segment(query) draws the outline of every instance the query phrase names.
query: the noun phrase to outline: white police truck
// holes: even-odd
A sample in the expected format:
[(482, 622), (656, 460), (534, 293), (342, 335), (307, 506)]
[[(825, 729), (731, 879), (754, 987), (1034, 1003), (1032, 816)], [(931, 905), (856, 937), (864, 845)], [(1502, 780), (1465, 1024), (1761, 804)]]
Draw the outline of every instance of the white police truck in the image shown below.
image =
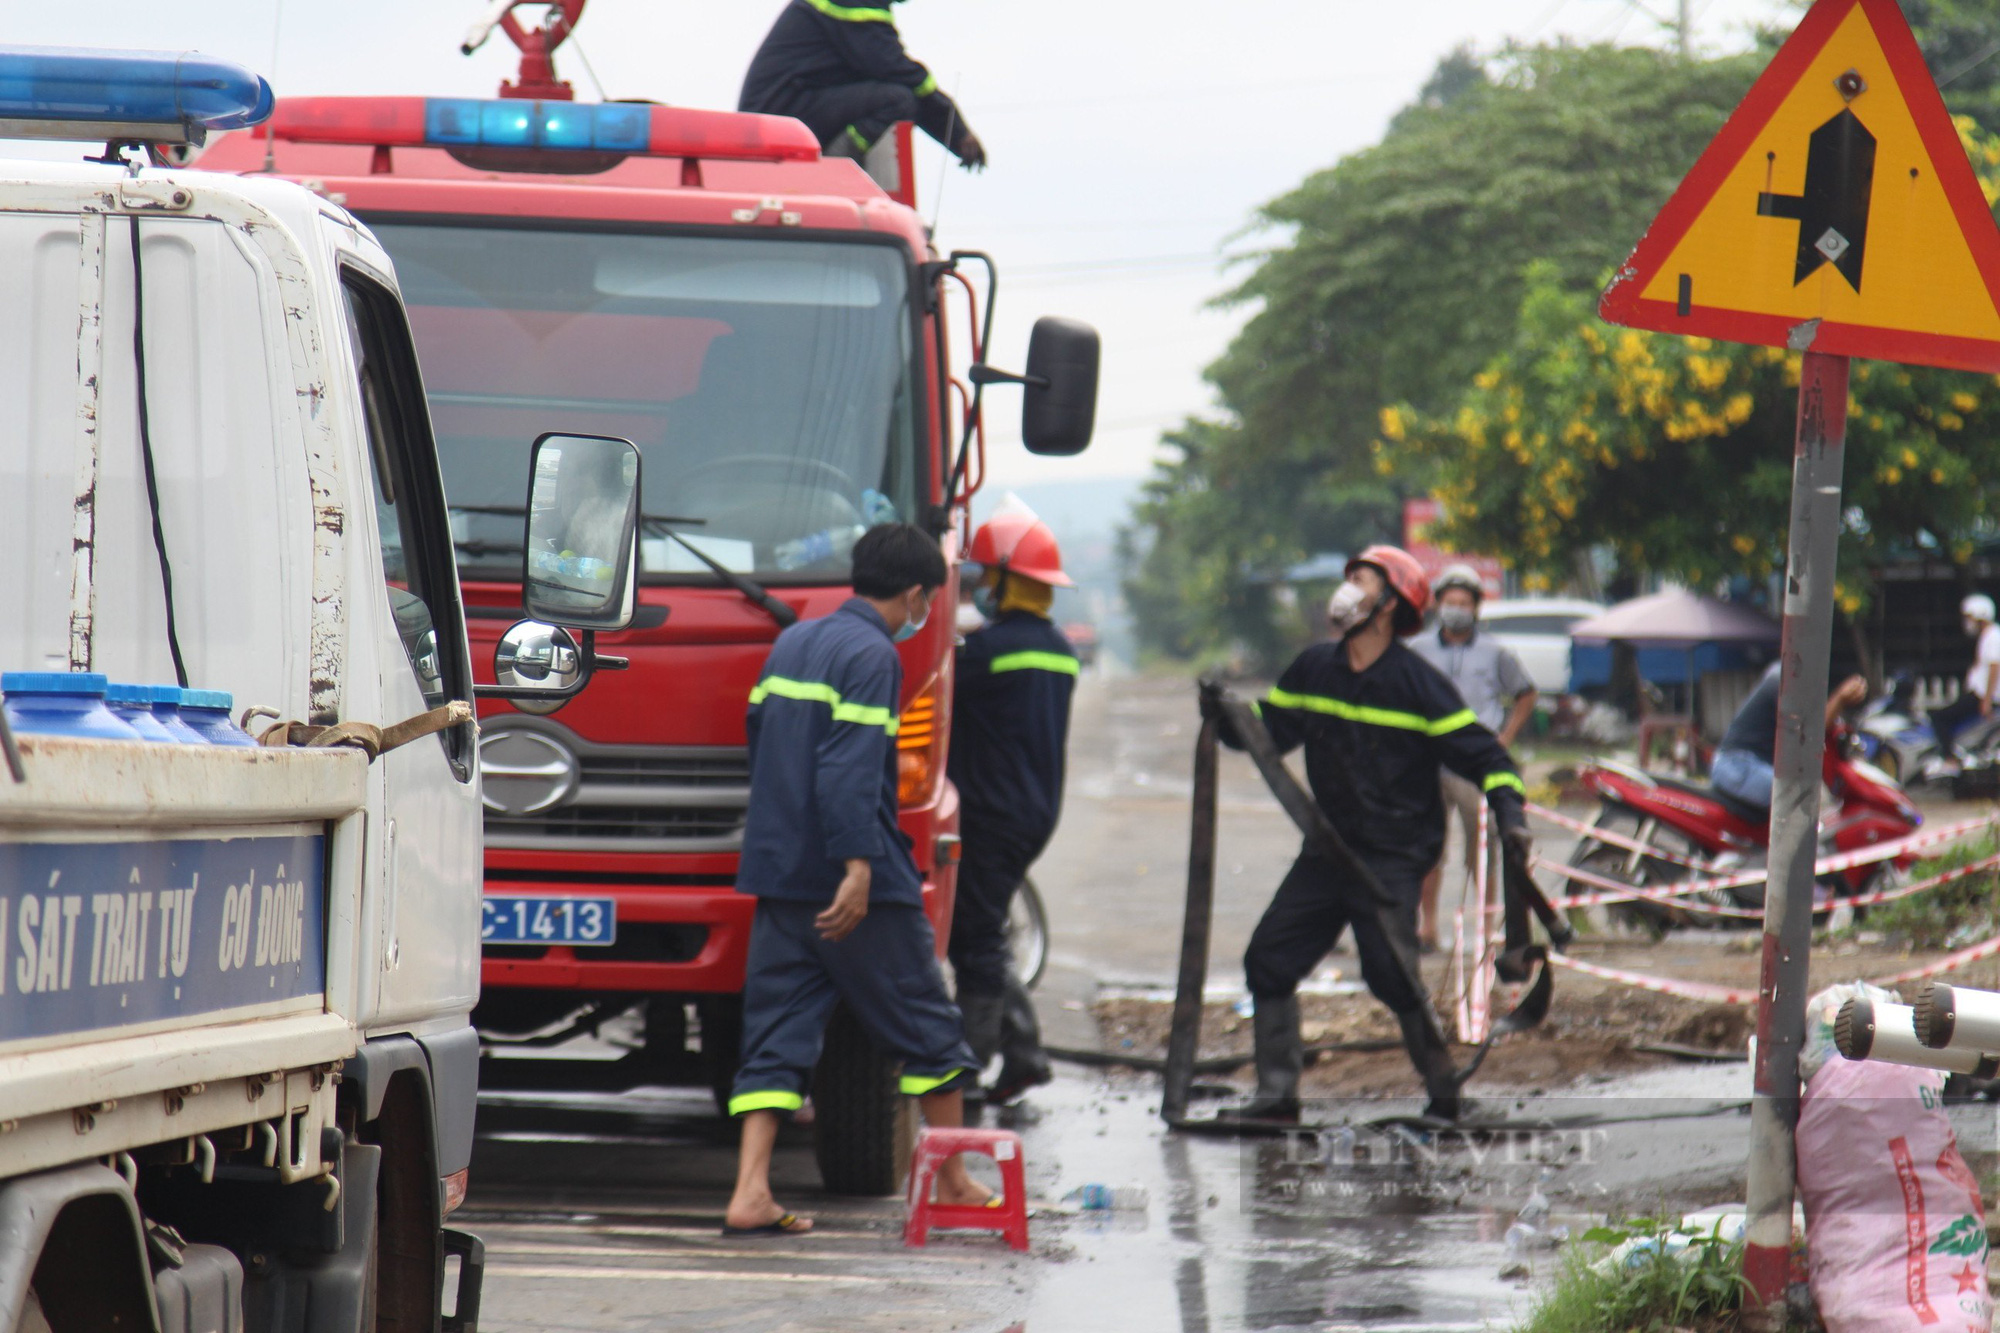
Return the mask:
[[(267, 116), (271, 90), (253, 74), (203, 57), (0, 48), (0, 137), (104, 141), (97, 161), (0, 161), (0, 528), (11, 571), (0, 587), (0, 1094), (0, 1331), (474, 1329), (481, 1249), (445, 1222), (464, 1194), (474, 1132), (481, 891), (481, 811), (471, 673), (447, 515), (417, 363), (388, 255), (339, 204), (285, 181), (174, 170), (175, 148)], [(537, 441), (522, 542), (527, 617), (502, 642), (501, 696), (568, 698), (598, 665), (590, 635), (630, 618), (639, 457), (623, 440), (551, 435)]]

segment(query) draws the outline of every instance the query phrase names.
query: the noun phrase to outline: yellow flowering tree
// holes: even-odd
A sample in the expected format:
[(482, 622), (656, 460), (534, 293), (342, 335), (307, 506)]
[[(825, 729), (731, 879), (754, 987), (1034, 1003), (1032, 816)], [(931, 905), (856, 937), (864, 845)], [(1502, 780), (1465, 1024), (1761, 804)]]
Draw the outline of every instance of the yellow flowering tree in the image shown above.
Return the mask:
[[(1563, 583), (1589, 551), (1608, 547), (1624, 572), (1666, 574), (1702, 587), (1734, 575), (1763, 579), (1783, 564), (1799, 367), (1796, 353), (1618, 329), (1596, 318), (1592, 298), (1532, 270), (1514, 342), (1473, 379), (1453, 410), (1431, 417), (1397, 405), (1381, 411), (1375, 461), (1382, 474), (1427, 478), (1446, 511), (1444, 538), (1461, 548), (1497, 553), (1533, 584)], [(1898, 548), (1958, 546), (2000, 512), (2000, 383), (1993, 378), (1857, 360), (1851, 376), (1840, 603), (1850, 616), (1868, 604), (1875, 570)]]

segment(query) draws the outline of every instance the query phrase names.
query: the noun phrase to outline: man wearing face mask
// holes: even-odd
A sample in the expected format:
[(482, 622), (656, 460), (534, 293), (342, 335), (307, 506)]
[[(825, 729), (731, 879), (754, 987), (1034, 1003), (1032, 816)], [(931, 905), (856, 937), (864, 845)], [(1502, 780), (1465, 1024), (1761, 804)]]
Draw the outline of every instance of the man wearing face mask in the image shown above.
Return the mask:
[(1071, 644), (1049, 619), (1056, 588), (1074, 586), (1064, 571), (1054, 533), (1024, 506), (1009, 505), (975, 532), (968, 558), (983, 570), (974, 598), (988, 622), (967, 636), (957, 658), (949, 774), (960, 795), (962, 852), (949, 948), (969, 1045), (982, 1065), (1000, 1053), (1003, 1067), (986, 1096), (997, 1105), (1052, 1079), (1033, 1005), (1013, 965), (1006, 927), (1014, 895), (1055, 831), (1062, 800), (1067, 732), (1079, 663)]
[[(1297, 988), (1351, 926), (1369, 991), (1397, 1015), (1411, 1061), (1425, 1082), (1430, 1116), (1456, 1119), (1460, 1101), (1452, 1059), (1422, 1012), (1430, 1000), (1412, 980), (1416, 975), (1416, 919), (1423, 878), (1439, 857), (1446, 831), (1437, 773), (1446, 767), (1484, 791), (1503, 837), (1525, 853), (1528, 839), (1523, 810), (1525, 789), (1506, 751), (1437, 671), (1398, 640), (1419, 631), (1432, 594), (1418, 560), (1398, 548), (1374, 545), (1348, 563), (1345, 582), (1328, 604), (1331, 639), (1308, 648), (1289, 666), (1258, 709), (1280, 752), (1303, 746), (1312, 794), (1338, 834), (1398, 903), (1393, 912), (1380, 913), (1364, 888), (1308, 847), (1301, 852), (1254, 931), (1245, 955), (1246, 981), (1253, 1000), (1257, 1090), (1251, 1101), (1217, 1119), (1251, 1125), (1297, 1122), (1303, 1055)], [(1240, 749), (1240, 741), (1212, 700), (1203, 695), (1204, 715), (1219, 722), (1222, 741)]]
[[(1465, 563), (1448, 566), (1432, 585), (1438, 609), (1438, 628), (1411, 641), (1413, 649), (1448, 678), (1484, 726), (1496, 732), (1502, 746), (1510, 749), (1533, 712), (1538, 697), (1532, 681), (1514, 652), (1479, 630), (1478, 622), (1484, 587), (1477, 572)], [(1448, 815), (1458, 820), (1468, 875), (1475, 873), (1477, 846), (1477, 813), (1482, 797), (1477, 788), (1446, 768), (1440, 772), (1441, 788)], [(1443, 869), (1442, 858), (1424, 879), (1418, 929), (1420, 945), (1426, 953), (1437, 947), (1437, 907)]]
[[(962, 1125), (962, 1093), (977, 1076), (958, 1010), (946, 992), (909, 839), (898, 828), (897, 734), (903, 673), (895, 644), (921, 631), (949, 572), (935, 540), (911, 524), (885, 524), (863, 534), (852, 551), (854, 596), (829, 616), (796, 624), (780, 633), (748, 702), (750, 792), (736, 889), (758, 898), (746, 965), (742, 1058), (728, 1110), (743, 1119), (738, 1180), (724, 1219), (725, 1235), (802, 1234), (812, 1226), (773, 1199), (768, 1172), (781, 1116), (799, 1110), (834, 1006), (843, 1001), (876, 1044), (902, 1062), (901, 1091), (917, 1098), (929, 1124)], [(939, 1202), (979, 1206), (991, 1197), (953, 1157), (937, 1177)]]

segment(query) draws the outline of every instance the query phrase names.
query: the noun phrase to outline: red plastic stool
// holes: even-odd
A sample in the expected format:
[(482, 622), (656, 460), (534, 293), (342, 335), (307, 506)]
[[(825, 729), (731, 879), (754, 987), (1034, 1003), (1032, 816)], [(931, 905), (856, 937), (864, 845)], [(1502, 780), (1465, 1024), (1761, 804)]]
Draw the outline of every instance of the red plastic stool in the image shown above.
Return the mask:
[[(1009, 1131), (965, 1128), (924, 1128), (919, 1132), (909, 1173), (905, 1246), (923, 1247), (932, 1228), (983, 1229), (1002, 1231), (1013, 1249), (1025, 1252), (1029, 1247), (1025, 1196), (1024, 1163), (1019, 1136)], [(949, 1158), (961, 1152), (978, 1152), (993, 1158), (1001, 1171), (1003, 1205), (997, 1208), (938, 1204), (931, 1199), (937, 1169)]]

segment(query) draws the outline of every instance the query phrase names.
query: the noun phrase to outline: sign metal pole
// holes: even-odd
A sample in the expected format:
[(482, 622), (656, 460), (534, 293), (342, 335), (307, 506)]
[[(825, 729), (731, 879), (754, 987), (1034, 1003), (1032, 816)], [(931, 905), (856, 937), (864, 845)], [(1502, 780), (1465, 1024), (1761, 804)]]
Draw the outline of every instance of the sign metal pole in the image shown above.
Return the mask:
[(1800, 1101), (1798, 1057), (1804, 1034), (1828, 674), (1849, 378), (1849, 358), (1805, 351), (1801, 373), (1783, 613), (1779, 711), (1760, 978), (1747, 1194), (1746, 1276), (1765, 1306), (1782, 1301), (1788, 1281), (1796, 1171), (1794, 1140)]

